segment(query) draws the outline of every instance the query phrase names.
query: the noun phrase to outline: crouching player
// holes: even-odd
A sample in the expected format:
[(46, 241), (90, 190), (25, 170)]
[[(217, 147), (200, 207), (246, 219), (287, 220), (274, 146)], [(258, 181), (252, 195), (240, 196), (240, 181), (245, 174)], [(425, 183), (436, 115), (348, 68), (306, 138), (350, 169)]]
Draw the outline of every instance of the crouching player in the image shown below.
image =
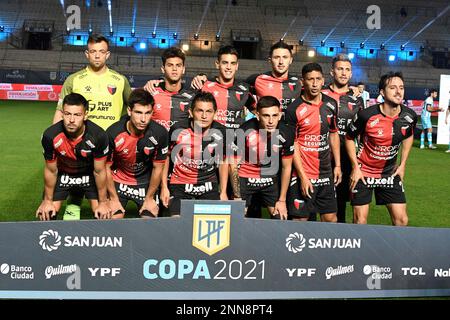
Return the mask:
[[(106, 176), (106, 160), (109, 153), (108, 138), (106, 133), (97, 125), (87, 119), (88, 102), (81, 94), (71, 93), (64, 98), (62, 105), (63, 119), (46, 129), (42, 137), (42, 143), (45, 161), (44, 176), (44, 193), (42, 202), (36, 212), (36, 216), (41, 220), (55, 219), (62, 204), (70, 192), (87, 196), (96, 219), (110, 219), (111, 213), (107, 199)], [(73, 217), (69, 215), (64, 215), (64, 220), (79, 220), (79, 212), (76, 212)]]
[(155, 195), (161, 181), (162, 173), (168, 150), (168, 134), (164, 127), (152, 120), (154, 100), (150, 93), (142, 89), (136, 89), (131, 93), (127, 110), (128, 115), (108, 128), (107, 132), (110, 140), (111, 158), (107, 165), (108, 189), (111, 210), (113, 214), (112, 219), (119, 219), (125, 216), (125, 207), (130, 200), (136, 203), (139, 209), (139, 213), (142, 218), (149, 218), (158, 216), (158, 205), (155, 199)]

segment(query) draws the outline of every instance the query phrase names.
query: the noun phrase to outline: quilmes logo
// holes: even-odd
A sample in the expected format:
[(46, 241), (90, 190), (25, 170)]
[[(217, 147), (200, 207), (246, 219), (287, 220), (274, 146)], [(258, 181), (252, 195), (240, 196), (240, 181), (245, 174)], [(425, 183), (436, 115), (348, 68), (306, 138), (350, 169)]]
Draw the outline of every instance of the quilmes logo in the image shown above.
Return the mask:
[(210, 255), (212, 255), (220, 251), (229, 246), (230, 242), (231, 207), (230, 205), (204, 205), (194, 204), (192, 245), (198, 249)]
[(303, 235), (296, 232), (289, 235), (286, 239), (286, 247), (290, 252), (295, 253), (300, 253), (304, 248), (313, 249), (356, 249), (361, 248), (361, 239), (341, 238), (313, 238), (305, 239)]
[(43, 250), (49, 251), (49, 252), (57, 250), (62, 244), (65, 247), (94, 247), (98, 248), (109, 247), (122, 247), (123, 241), (123, 237), (99, 236), (67, 236), (61, 237), (58, 232), (50, 229), (51, 230), (44, 231), (39, 237), (39, 244)]
[(58, 249), (58, 248), (61, 244), (61, 236), (57, 233), (59, 232), (49, 229), (51, 230), (44, 231), (39, 237), (39, 244), (42, 248), (42, 249), (46, 250), (50, 252)]
[(306, 241), (302, 234), (296, 232), (291, 234), (290, 234), (286, 240), (286, 246), (289, 251), (295, 253), (301, 252), (305, 246)]

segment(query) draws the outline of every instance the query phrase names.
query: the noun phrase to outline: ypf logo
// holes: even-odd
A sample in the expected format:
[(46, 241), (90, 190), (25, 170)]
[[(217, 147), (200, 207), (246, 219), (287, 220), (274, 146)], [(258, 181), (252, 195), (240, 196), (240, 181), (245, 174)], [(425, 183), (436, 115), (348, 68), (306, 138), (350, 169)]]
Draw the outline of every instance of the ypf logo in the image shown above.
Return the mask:
[(302, 251), (305, 246), (306, 239), (304, 238), (302, 234), (296, 232), (291, 234), (286, 239), (286, 246), (289, 251), (294, 253), (298, 253)]
[(57, 233), (59, 232), (49, 229), (51, 230), (44, 231), (39, 237), (39, 243), (43, 250), (46, 250), (50, 252), (58, 249), (58, 248), (61, 244), (61, 236)]

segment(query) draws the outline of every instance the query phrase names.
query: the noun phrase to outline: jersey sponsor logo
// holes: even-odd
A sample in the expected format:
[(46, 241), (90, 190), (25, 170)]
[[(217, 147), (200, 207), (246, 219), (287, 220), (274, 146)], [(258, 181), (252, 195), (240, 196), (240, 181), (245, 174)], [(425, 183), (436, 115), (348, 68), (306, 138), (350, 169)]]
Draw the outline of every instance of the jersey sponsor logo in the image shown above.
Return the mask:
[(221, 134), (215, 133), (214, 132), (211, 136), (216, 140), (219, 141), (223, 139)]
[(415, 121), (408, 115), (407, 115), (403, 118), (409, 123), (413, 123)]
[(64, 151), (60, 151), (60, 153), (63, 157), (64, 156), (66, 155), (66, 151), (62, 150)]
[(88, 186), (90, 183), (90, 176), (72, 177), (68, 176), (70, 175), (62, 175), (60, 181), (60, 186), (64, 187), (65, 186)]
[(247, 89), (244, 85), (240, 85), (237, 87), (243, 91), (247, 91)]
[(263, 187), (273, 185), (274, 183), (273, 178), (248, 178), (248, 184), (251, 186)]
[(279, 141), (283, 143), (287, 142), (286, 141), (282, 135), (278, 135), (276, 136)]
[(329, 177), (325, 177), (327, 178), (311, 179), (310, 180), (311, 184), (313, 184), (313, 186), (321, 186), (330, 185), (331, 181)]
[(116, 93), (117, 89), (118, 88), (114, 85), (108, 84), (107, 86), (108, 92), (112, 95), (114, 95)]
[(123, 144), (125, 141), (125, 140), (122, 136), (116, 143), (115, 141), (115, 146), (116, 148)]
[(185, 92), (181, 94), (182, 96), (188, 98), (190, 101), (193, 97), (193, 96)]
[(307, 107), (305, 106), (304, 106), (299, 113), (299, 116), (302, 117), (307, 111)]
[(88, 105), (89, 111), (89, 112), (93, 112), (96, 108), (96, 104), (92, 102), (89, 101), (89, 107)]
[(141, 187), (142, 188), (138, 188), (134, 186), (130, 186), (125, 184), (120, 183), (119, 186), (118, 191), (119, 193), (132, 198), (141, 198), (141, 199), (145, 198), (146, 194), (145, 188)]
[(168, 153), (168, 147), (163, 148), (161, 150), (161, 154), (163, 154), (163, 155)]
[(367, 177), (365, 179), (368, 187), (376, 187), (393, 188), (394, 184), (394, 177), (392, 176), (390, 177), (379, 178)]
[(92, 88), (92, 87), (88, 85), (84, 87), (85, 92), (87, 92), (87, 93), (91, 92)]
[[(307, 126), (311, 125), (310, 124), (310, 119), (308, 118), (307, 117), (304, 121), (304, 125)], [(319, 117), (320, 119), (320, 116)]]
[(196, 195), (201, 195), (208, 192), (213, 191), (213, 186), (212, 182), (206, 182), (206, 183), (202, 185), (186, 184), (185, 187), (185, 192), (189, 194)]
[(378, 137), (379, 136), (383, 136), (383, 132), (384, 134), (383, 129), (378, 129), (377, 132)]
[(290, 77), (291, 80), (295, 82), (297, 82), (299, 80), (298, 77)]
[(328, 107), (332, 110), (334, 111), (335, 110), (335, 106), (330, 102), (327, 102), (326, 105)]
[(90, 140), (86, 140), (86, 144), (91, 148), (95, 148), (95, 146)]
[(105, 155), (109, 153), (109, 146), (105, 146), (107, 147), (103, 150), (103, 154)]
[(376, 119), (370, 122), (369, 125), (371, 128), (372, 128), (379, 123), (380, 119), (379, 121), (379, 118), (376, 118)]
[(54, 145), (54, 147), (55, 149), (59, 147), (63, 143), (63, 139), (61, 137)]
[(153, 143), (153, 144), (158, 145), (158, 143), (156, 139), (152, 136), (148, 139)]
[(171, 120), (167, 120), (155, 119), (155, 121), (167, 129), (170, 129), (174, 124), (178, 122), (179, 121)]

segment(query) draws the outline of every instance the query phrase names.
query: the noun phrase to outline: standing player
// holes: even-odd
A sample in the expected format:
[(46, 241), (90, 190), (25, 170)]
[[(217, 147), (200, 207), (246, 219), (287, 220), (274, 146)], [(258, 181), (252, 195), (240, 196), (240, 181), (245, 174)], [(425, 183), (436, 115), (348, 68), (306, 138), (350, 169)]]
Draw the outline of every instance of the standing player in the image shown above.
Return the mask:
[(364, 104), (364, 108), (367, 108), (369, 105), (370, 101), (370, 97), (369, 92), (365, 90), (365, 84), (362, 82), (358, 82), (357, 87), (358, 90), (361, 98), (362, 98)]
[(437, 149), (432, 143), (432, 135), (431, 112), (442, 111), (442, 108), (435, 108), (433, 105), (433, 99), (437, 98), (438, 93), (436, 89), (430, 89), (429, 95), (424, 102), (421, 115), (422, 129), (420, 139), (420, 149), (425, 149), (425, 131), (427, 131), (428, 149)]
[(63, 118), (62, 107), (62, 101), (67, 94), (74, 92), (83, 95), (89, 102), (89, 108), (88, 119), (94, 122), (105, 130), (111, 125), (118, 121), (126, 104), (131, 91), (129, 83), (126, 77), (108, 68), (106, 62), (110, 56), (109, 43), (107, 39), (101, 35), (95, 34), (88, 37), (87, 50), (84, 52), (89, 63), (87, 67), (71, 75), (65, 80), (55, 114), (53, 123), (59, 122)]
[[(89, 102), (88, 119), (106, 130), (109, 126), (118, 121), (126, 104), (131, 91), (129, 83), (126, 77), (108, 68), (106, 63), (110, 55), (108, 40), (103, 35), (93, 34), (88, 39), (85, 55), (89, 63), (87, 67), (71, 75), (65, 80), (53, 121), (55, 123), (63, 119), (62, 106), (62, 102), (65, 96), (73, 92), (83, 95)], [(71, 193), (64, 215), (70, 219), (79, 217), (82, 198), (78, 195)]]
[(271, 46), (270, 50), (269, 61), (271, 64), (272, 70), (262, 74), (256, 74), (249, 77), (246, 82), (250, 84), (253, 93), (259, 98), (265, 96), (273, 96), (279, 99), (283, 110), (284, 111), (290, 103), (300, 96), (301, 88), (298, 77), (289, 74), (289, 68), (293, 61), (292, 49), (291, 46), (282, 41), (279, 41)]
[(164, 127), (152, 120), (152, 115), (154, 100), (150, 93), (142, 89), (136, 89), (131, 93), (127, 110), (128, 116), (123, 118), (118, 122), (112, 125), (107, 131), (110, 141), (110, 146), (112, 151), (111, 160), (107, 165), (108, 181), (108, 190), (114, 219), (123, 218), (125, 213), (125, 208), (129, 199), (137, 204), (141, 217), (156, 217), (158, 213), (158, 207), (154, 197), (161, 181), (161, 177), (168, 150), (168, 134)]
[[(379, 87), (385, 102), (370, 107), (359, 112), (354, 118), (347, 133), (346, 146), (353, 168), (350, 178), (350, 186), (352, 194), (351, 202), (353, 207), (354, 223), (366, 224), (373, 190), (375, 194), (377, 205), (386, 205), (390, 214), (393, 225), (407, 226), (408, 220), (403, 183), (406, 163), (413, 143), (413, 137), (415, 126), (417, 122), (417, 116), (414, 111), (401, 104), (404, 96), (404, 85), (402, 73), (391, 73), (381, 76)], [(355, 138), (359, 136), (362, 144), (356, 156)], [(397, 166), (397, 157), (401, 145), (401, 163)]]
[(195, 94), (195, 91), (183, 85), (182, 78), (185, 72), (185, 54), (180, 48), (172, 47), (165, 50), (162, 55), (162, 65), (161, 70), (164, 76), (164, 80), (149, 80), (144, 88), (151, 93), (155, 100), (155, 104), (152, 118), (169, 131), (173, 125), (180, 122), (187, 123), (189, 115), (188, 109)]
[[(335, 100), (321, 93), (324, 80), (322, 69), (318, 63), (308, 63), (302, 69), (302, 81), (304, 88), (302, 95), (287, 107), (285, 116), (288, 124), (294, 128), (296, 133), (295, 138), (294, 169), (287, 197), (288, 201), (288, 213), (294, 220), (307, 220), (311, 212), (320, 213), (321, 221), (336, 222), (336, 199), (335, 186), (341, 182), (340, 147), (337, 124), (337, 104)], [(331, 162), (330, 147), (334, 157), (334, 170)]]
[(354, 115), (360, 110), (364, 108), (364, 104), (361, 97), (355, 97), (355, 93), (348, 87), (352, 76), (352, 64), (347, 55), (339, 54), (333, 58), (330, 73), (333, 79), (331, 84), (326, 88), (321, 91), (335, 100), (338, 106), (337, 119), (338, 132), (340, 139), (340, 153), (341, 159), (342, 181), (336, 188), (337, 204), (337, 221), (345, 224), (346, 214), (346, 205), (349, 200), (349, 179), (351, 171), (351, 164), (345, 149), (345, 137), (348, 125), (351, 121)]
[(188, 124), (179, 123), (172, 127), (170, 133), (170, 147), (173, 166), (170, 177), (170, 185), (168, 186), (168, 177), (169, 159), (166, 160), (161, 186), (161, 201), (164, 206), (169, 206), (169, 210), (172, 216), (180, 214), (180, 199), (189, 199), (227, 200), (226, 190), (228, 177), (228, 163), (224, 162), (226, 155), (226, 145), (225, 140), (226, 134), (224, 126), (213, 120), (216, 114), (217, 104), (212, 93), (200, 92), (193, 99), (189, 112), (191, 118)]
[(236, 142), (234, 147), (237, 148), (237, 163), (230, 163), (231, 173), (230, 172), (235, 199), (241, 198), (246, 201), (246, 209), (250, 204), (253, 196), (259, 195), (263, 205), (267, 207), (271, 217), (287, 220), (286, 196), (292, 169), (292, 159), (294, 148), (294, 134), (292, 129), (280, 121), (282, 115), (280, 101), (276, 97), (267, 96), (262, 98), (257, 102), (256, 118), (247, 120), (236, 133)]
[(107, 135), (101, 128), (87, 119), (88, 107), (88, 101), (78, 93), (70, 93), (63, 99), (62, 120), (46, 129), (42, 137), (42, 144), (46, 163), (44, 171), (44, 180), (45, 184), (43, 200), (36, 212), (36, 216), (41, 220), (55, 219), (63, 201), (72, 190), (85, 195), (90, 202), (95, 218), (100, 219), (108, 219), (112, 214), (107, 202), (106, 173), (106, 159), (109, 152)]

